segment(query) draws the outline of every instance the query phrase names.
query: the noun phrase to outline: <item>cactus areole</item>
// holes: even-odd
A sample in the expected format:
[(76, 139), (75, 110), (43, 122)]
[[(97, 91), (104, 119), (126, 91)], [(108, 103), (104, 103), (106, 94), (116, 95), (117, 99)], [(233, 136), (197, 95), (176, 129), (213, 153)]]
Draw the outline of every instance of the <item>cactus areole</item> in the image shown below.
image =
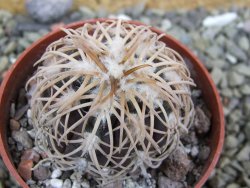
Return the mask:
[(191, 97), (190, 86), (195, 86), (188, 69), (183, 59), (178, 53), (161, 42), (161, 36), (150, 30), (150, 27), (142, 25), (138, 26), (119, 20), (108, 20), (104, 22), (88, 23), (76, 29), (63, 29), (66, 35), (62, 38), (50, 44), (43, 55), (35, 64), (37, 69), (27, 83), (26, 88), (31, 97), (30, 102), (32, 117), (32, 122), (36, 131), (35, 145), (45, 152), (48, 157), (39, 162), (34, 168), (49, 160), (62, 170), (75, 170), (92, 175), (100, 185), (112, 181), (125, 178), (128, 173), (139, 169), (142, 175), (148, 176), (146, 168), (157, 168), (175, 149), (180, 143), (180, 136), (183, 132), (187, 132), (194, 115), (193, 104)]

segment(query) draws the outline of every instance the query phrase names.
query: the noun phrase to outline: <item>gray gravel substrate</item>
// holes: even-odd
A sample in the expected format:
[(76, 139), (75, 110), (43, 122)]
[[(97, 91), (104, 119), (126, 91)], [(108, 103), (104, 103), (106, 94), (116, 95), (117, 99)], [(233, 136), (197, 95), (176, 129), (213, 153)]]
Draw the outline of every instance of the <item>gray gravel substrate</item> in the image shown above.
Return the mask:
[[(199, 57), (210, 72), (219, 90), (224, 107), (226, 126), (226, 134), (225, 143), (222, 155), (216, 168), (204, 187), (218, 188), (222, 187), (229, 188), (250, 187), (250, 85), (250, 9), (234, 7), (228, 10), (216, 10), (209, 12), (202, 8), (191, 11), (185, 11), (165, 12), (160, 10), (144, 9), (143, 5), (133, 7), (120, 10), (117, 14), (111, 15), (113, 17), (119, 15), (119, 17), (135, 19), (159, 28), (169, 34), (172, 35), (187, 46)], [(28, 46), (33, 42), (49, 31), (48, 25), (38, 23), (27, 17), (18, 15), (13, 15), (6, 11), (0, 10), (0, 83), (4, 73), (15, 61), (18, 55)], [(78, 11), (71, 13), (62, 19), (64, 23), (95, 17), (105, 17), (109, 16), (106, 12), (102, 10), (97, 13), (85, 7), (81, 7)], [(234, 20), (224, 25), (223, 20), (218, 20), (216, 26), (203, 26), (203, 20), (209, 15), (216, 15), (225, 13), (232, 12), (237, 16)], [(18, 187), (7, 171), (0, 159), (0, 188), (4, 185), (7, 187)]]

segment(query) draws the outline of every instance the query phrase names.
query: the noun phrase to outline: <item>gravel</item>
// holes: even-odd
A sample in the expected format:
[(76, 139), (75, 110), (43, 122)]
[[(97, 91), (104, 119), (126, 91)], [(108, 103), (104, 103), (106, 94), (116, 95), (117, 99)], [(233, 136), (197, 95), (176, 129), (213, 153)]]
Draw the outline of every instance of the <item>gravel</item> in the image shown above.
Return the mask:
[[(170, 11), (166, 12), (155, 9), (147, 9), (139, 7), (142, 13), (133, 15), (133, 11), (126, 10), (121, 13), (133, 19), (135, 18), (150, 25), (156, 26), (184, 43), (199, 57), (210, 72), (220, 93), (224, 108), (226, 124), (225, 145), (219, 163), (209, 179), (203, 188), (227, 188), (250, 187), (249, 169), (250, 151), (250, 90), (249, 86), (250, 80), (250, 54), (249, 50), (250, 32), (250, 9), (235, 7), (229, 11), (231, 15), (230, 19), (222, 21), (218, 27), (218, 20), (228, 12), (225, 10), (207, 11), (203, 8), (196, 9), (192, 11)], [(0, 10), (0, 83), (5, 72), (16, 59), (19, 54), (34, 41), (50, 30), (50, 24), (46, 24), (38, 23), (25, 16), (21, 19), (4, 10)], [(73, 13), (70, 13), (71, 16), (64, 16), (60, 21), (67, 23), (78, 20), (100, 16), (104, 17), (109, 15), (104, 10), (100, 10), (98, 13), (88, 8), (84, 7)], [(19, 187), (8, 173), (0, 159), (0, 186), (11, 187)], [(191, 154), (195, 156), (198, 148), (198, 158), (205, 159), (209, 153), (209, 148), (205, 147), (201, 147), (194, 149), (191, 146), (190, 150)], [(62, 187), (71, 187), (74, 183), (69, 179), (63, 183), (54, 181)], [(191, 134), (185, 139), (194, 141), (197, 139), (195, 135)], [(136, 183), (131, 180), (127, 180), (127, 184), (135, 187)], [(164, 182), (168, 181), (165, 176), (161, 176), (158, 180)], [(205, 20), (211, 19), (211, 15), (214, 20), (205, 24)], [(174, 188), (183, 185), (175, 185)], [(14, 142), (10, 138), (9, 142)], [(30, 180), (30, 184), (35, 183)], [(15, 110), (14, 106), (11, 111)]]
[(0, 58), (0, 73), (2, 73), (5, 69), (6, 71), (7, 66), (8, 68), (8, 62), (9, 64), (8, 59), (8, 57), (4, 56)]
[[(191, 161), (188, 156), (187, 153), (180, 148), (177, 148), (174, 153), (167, 158), (163, 163), (162, 169), (165, 175), (171, 179), (172, 180), (176, 182), (183, 180), (183, 179), (191, 168)], [(180, 170), (181, 168), (181, 172)]]
[(33, 143), (33, 142), (29, 136), (27, 132), (28, 131), (21, 130), (19, 131), (12, 131), (12, 138), (17, 142), (21, 144), (22, 144), (23, 147), (27, 149), (31, 148)]
[(55, 20), (57, 20), (61, 17), (65, 15), (67, 11), (71, 8), (73, 2), (71, 1), (73, 0), (52, 0), (54, 1), (46, 0), (41, 1), (39, 0), (26, 0), (26, 8), (31, 17), (35, 19), (40, 22), (45, 23), (51, 22)]
[(33, 175), (34, 175), (34, 179), (37, 180), (41, 181), (45, 180), (49, 178), (51, 172), (50, 171), (48, 167), (41, 166), (39, 167), (38, 168), (34, 170)]

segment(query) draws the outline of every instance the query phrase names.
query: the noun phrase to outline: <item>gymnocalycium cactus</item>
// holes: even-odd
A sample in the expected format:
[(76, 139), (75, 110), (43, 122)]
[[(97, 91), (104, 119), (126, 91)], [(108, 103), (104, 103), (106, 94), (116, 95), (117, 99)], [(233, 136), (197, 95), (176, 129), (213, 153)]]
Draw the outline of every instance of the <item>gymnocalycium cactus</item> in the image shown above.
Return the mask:
[(180, 143), (180, 132), (187, 131), (194, 115), (193, 104), (191, 97), (190, 87), (195, 85), (192, 80), (188, 69), (181, 56), (159, 39), (163, 36), (152, 32), (148, 26), (139, 26), (120, 20), (109, 20), (101, 22), (88, 23), (76, 29), (63, 29), (66, 36), (50, 44), (44, 54), (36, 64), (37, 70), (27, 83), (26, 87), (31, 96), (30, 104), (32, 115), (32, 120), (36, 133), (35, 143), (48, 156), (37, 165), (47, 160), (53, 161), (56, 166), (63, 170), (75, 169), (89, 173), (101, 184), (125, 177), (127, 173), (140, 168), (143, 175), (147, 176), (147, 167), (156, 168), (167, 158)]

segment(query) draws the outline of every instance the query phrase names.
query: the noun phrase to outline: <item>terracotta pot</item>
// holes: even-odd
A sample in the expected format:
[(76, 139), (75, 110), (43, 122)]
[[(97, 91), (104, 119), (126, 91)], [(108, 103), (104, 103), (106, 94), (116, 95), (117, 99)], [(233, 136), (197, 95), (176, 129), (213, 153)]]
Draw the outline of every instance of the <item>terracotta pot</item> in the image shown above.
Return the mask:
[[(16, 63), (11, 68), (5, 77), (1, 86), (0, 93), (0, 151), (4, 162), (10, 172), (23, 188), (29, 187), (28, 186), (18, 173), (13, 163), (12, 158), (8, 149), (7, 139), (10, 105), (16, 98), (21, 87), (23, 87), (28, 75), (31, 75), (34, 69), (32, 64), (37, 61), (44, 52), (47, 46), (52, 42), (64, 36), (64, 32), (57, 30), (45, 36), (33, 44), (21, 54)], [(169, 46), (181, 54), (190, 67), (193, 78), (199, 89), (202, 90), (204, 100), (212, 115), (212, 126), (209, 137), (211, 150), (209, 158), (204, 166), (204, 170), (199, 180), (195, 183), (195, 188), (200, 188), (205, 183), (215, 166), (221, 153), (224, 139), (224, 116), (219, 96), (215, 86), (208, 72), (196, 56), (195, 56), (184, 46), (178, 41), (167, 35), (165, 35), (161, 40)], [(97, 21), (103, 21), (106, 19), (97, 19), (93, 20), (83, 21), (68, 25), (67, 28), (77, 28), (87, 23), (93, 23)], [(152, 31), (153, 31), (159, 34), (164, 33), (152, 27)], [(143, 24), (135, 21), (131, 21), (129, 22), (137, 25), (141, 25)]]

